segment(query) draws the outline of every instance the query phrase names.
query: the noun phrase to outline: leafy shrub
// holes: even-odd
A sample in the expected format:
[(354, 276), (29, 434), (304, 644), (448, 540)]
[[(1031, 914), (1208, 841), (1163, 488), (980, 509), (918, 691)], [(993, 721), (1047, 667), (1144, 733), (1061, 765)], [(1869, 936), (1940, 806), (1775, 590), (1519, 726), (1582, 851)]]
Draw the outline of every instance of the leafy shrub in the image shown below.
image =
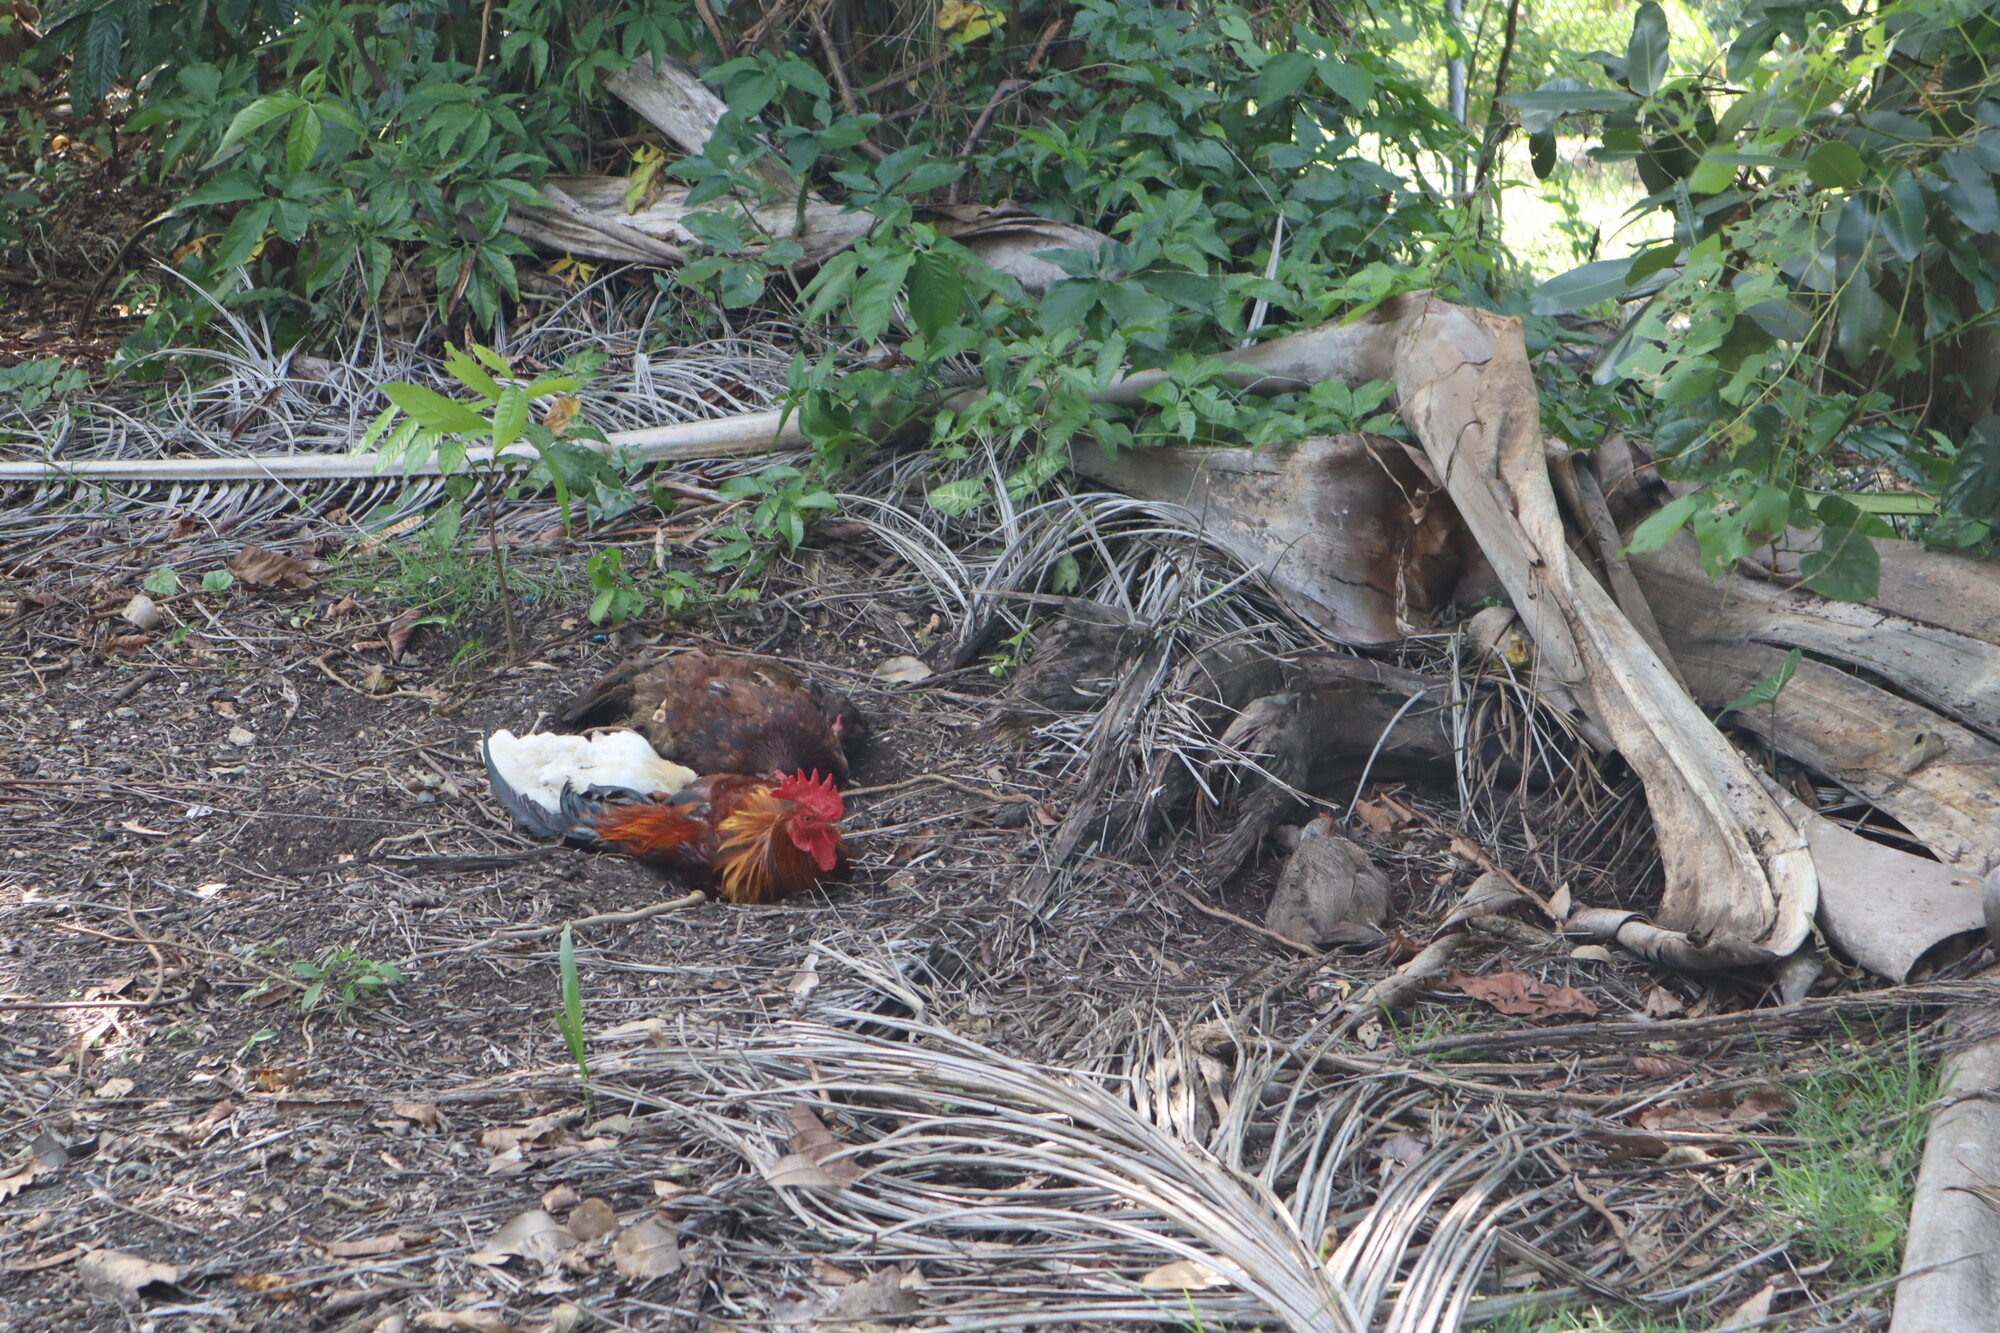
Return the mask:
[[(1634, 162), (1652, 194), (1640, 205), (1672, 216), (1674, 238), (1629, 257), (1598, 260), (1541, 286), (1535, 308), (1551, 314), (1618, 300), (1632, 311), (1596, 366), (1597, 383), (1633, 385), (1651, 397), (1651, 430), (1665, 472), (1703, 485), (1641, 530), (1634, 546), (1646, 549), (1691, 525), (1712, 571), (1797, 527), (1825, 530), (1804, 570), (1813, 589), (1841, 599), (1873, 596), (1879, 565), (1870, 538), (1893, 533), (1882, 512), (1908, 514), (1915, 535), (1969, 545), (1988, 544), (2000, 512), (2000, 422), (2000, 399), (1975, 368), (1991, 361), (2000, 324), (2000, 252), (1990, 239), (2000, 231), (1999, 21), (1923, 2), (1862, 9), (1761, 0), (1746, 7), (1720, 70), (1673, 77), (1664, 12), (1650, 0), (1638, 10), (1625, 54), (1597, 53), (1604, 77), (1591, 87), (1571, 78), (1508, 98), (1533, 138), (1548, 140), (1564, 116), (1599, 123), (1598, 159)], [(1856, 482), (1884, 480), (1937, 504), (1824, 494)]]

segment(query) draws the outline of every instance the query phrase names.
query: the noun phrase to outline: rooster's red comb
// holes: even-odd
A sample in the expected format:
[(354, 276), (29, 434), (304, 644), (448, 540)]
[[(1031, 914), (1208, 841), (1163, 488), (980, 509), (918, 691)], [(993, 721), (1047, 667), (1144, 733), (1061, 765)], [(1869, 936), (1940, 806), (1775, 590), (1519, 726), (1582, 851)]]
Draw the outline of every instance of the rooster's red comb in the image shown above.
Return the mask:
[(839, 821), (844, 813), (844, 802), (831, 776), (822, 777), (815, 768), (809, 778), (804, 770), (789, 776), (778, 774), (778, 780), (771, 789), (772, 795), (778, 799), (791, 801), (803, 806), (819, 819), (829, 822)]

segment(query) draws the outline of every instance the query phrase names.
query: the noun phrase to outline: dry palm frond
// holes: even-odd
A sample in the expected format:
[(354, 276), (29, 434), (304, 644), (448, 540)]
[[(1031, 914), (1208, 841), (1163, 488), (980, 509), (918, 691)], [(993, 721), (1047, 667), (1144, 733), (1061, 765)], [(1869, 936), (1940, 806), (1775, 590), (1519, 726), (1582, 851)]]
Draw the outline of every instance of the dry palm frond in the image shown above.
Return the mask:
[[(795, 1182), (778, 1190), (796, 1222), (821, 1241), (862, 1253), (979, 1263), (987, 1278), (977, 1327), (1023, 1327), (1063, 1318), (1182, 1321), (1191, 1302), (1200, 1320), (1237, 1323), (1276, 1317), (1299, 1333), (1366, 1333), (1386, 1305), (1387, 1330), (1453, 1330), (1493, 1248), (1493, 1228), (1512, 1201), (1493, 1202), (1527, 1152), (1528, 1130), (1445, 1137), (1371, 1199), (1362, 1153), (1374, 1134), (1409, 1107), (1408, 1088), (1391, 1079), (1293, 1085), (1279, 1106), (1268, 1100), (1284, 1056), (1232, 1041), (1219, 1023), (1186, 1037), (1136, 1024), (1088, 1069), (1058, 1070), (1032, 1064), (933, 1028), (871, 1014), (825, 1012), (842, 1026), (798, 1023), (696, 1060), (663, 1052), (636, 1057), (622, 1072), (627, 1078), (664, 1063), (703, 1069), (709, 1094), (673, 1105), (666, 1114), (728, 1144), (759, 1172)], [(800, 1109), (844, 1130), (846, 1147), (816, 1159), (820, 1184), (782, 1174)], [(1137, 1280), (1168, 1259), (1192, 1260), (1255, 1300), (1150, 1290)], [(1070, 1276), (1067, 1291), (1044, 1284), (1051, 1258)], [(893, 1030), (894, 1041), (855, 1036), (856, 1023)], [(1045, 1279), (1023, 1288), (1021, 1264)]]

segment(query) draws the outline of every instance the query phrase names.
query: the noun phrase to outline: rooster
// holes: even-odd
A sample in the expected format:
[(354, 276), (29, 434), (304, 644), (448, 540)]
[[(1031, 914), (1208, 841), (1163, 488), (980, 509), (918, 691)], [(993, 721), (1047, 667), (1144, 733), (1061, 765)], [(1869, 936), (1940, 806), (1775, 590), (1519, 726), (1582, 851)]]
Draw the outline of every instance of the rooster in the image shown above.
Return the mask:
[(483, 748), (492, 795), (533, 835), (621, 853), (712, 882), (722, 899), (738, 903), (764, 903), (807, 890), (846, 867), (845, 846), (839, 826), (845, 804), (832, 778), (802, 771), (763, 779), (730, 772), (701, 775), (657, 756), (637, 732), (617, 731), (582, 737), (539, 734), (519, 738), (504, 729), (488, 738)]
[(837, 787), (848, 781), (849, 753), (862, 743), (865, 724), (846, 697), (820, 691), (780, 664), (759, 658), (713, 655), (695, 650), (652, 664), (636, 658), (613, 669), (569, 703), (557, 716), (557, 725), (567, 731), (620, 726), (641, 734), (662, 757), (704, 773), (825, 773)]

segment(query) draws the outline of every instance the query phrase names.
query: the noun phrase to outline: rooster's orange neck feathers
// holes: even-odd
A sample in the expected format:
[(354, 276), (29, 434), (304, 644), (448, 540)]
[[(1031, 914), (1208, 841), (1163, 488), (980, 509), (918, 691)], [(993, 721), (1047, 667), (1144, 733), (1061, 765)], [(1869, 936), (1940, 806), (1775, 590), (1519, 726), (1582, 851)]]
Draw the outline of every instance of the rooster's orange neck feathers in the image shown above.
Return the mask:
[(710, 864), (717, 877), (720, 896), (734, 903), (765, 903), (810, 889), (842, 863), (845, 848), (837, 825), (845, 805), (832, 780), (815, 773), (777, 776), (771, 783), (723, 774), (700, 780), (708, 804), (652, 801), (607, 807), (594, 827), (602, 843), (635, 856), (655, 861)]

